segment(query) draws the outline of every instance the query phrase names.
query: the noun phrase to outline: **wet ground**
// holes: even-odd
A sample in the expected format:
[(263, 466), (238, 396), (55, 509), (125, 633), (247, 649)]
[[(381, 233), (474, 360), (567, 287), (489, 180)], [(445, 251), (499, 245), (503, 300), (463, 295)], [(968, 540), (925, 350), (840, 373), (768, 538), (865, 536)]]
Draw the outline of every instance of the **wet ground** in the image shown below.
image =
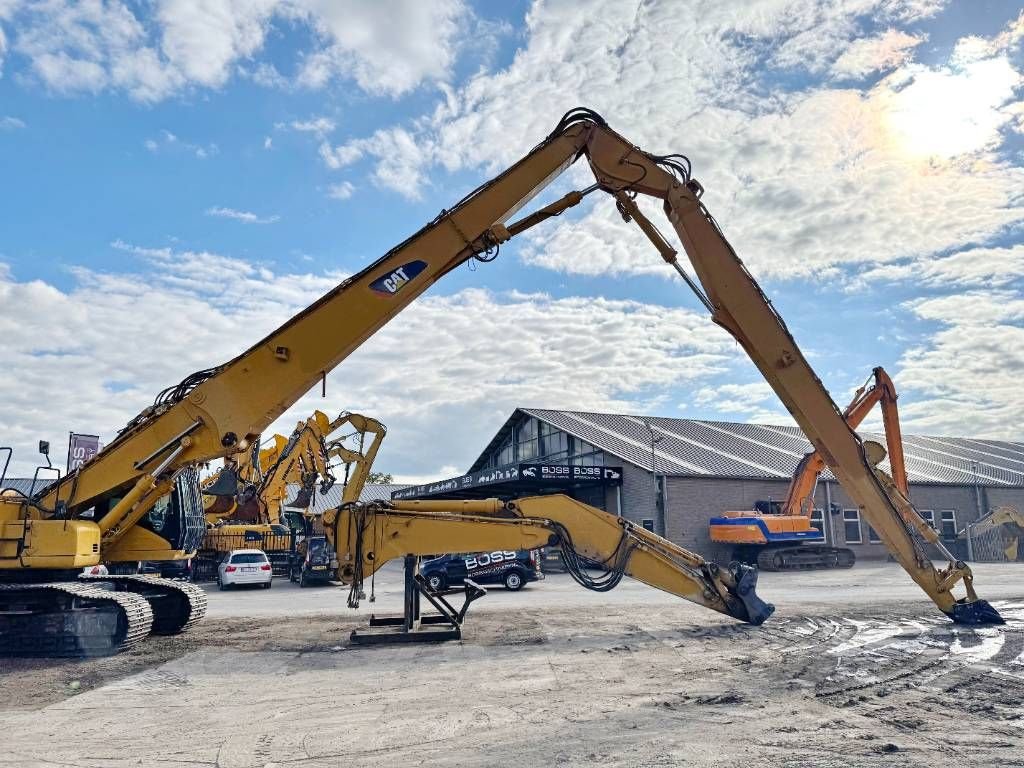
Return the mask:
[(755, 629), (630, 582), (608, 595), (585, 594), (560, 575), (513, 595), (497, 588), (481, 602), (461, 643), (413, 647), (349, 648), (344, 638), (365, 621), (365, 612), (398, 607), (395, 578), (380, 578), (377, 603), (349, 613), (340, 588), (299, 590), (282, 582), (269, 592), (212, 593), (210, 618), (187, 636), (152, 640), (123, 657), (72, 663), (30, 661), (2, 664), (0, 715), (7, 737), (0, 763), (21, 766), (300, 766), (481, 765), (722, 766), (1024, 765), (1024, 568), (978, 568), (978, 587), (1009, 619), (1004, 628), (957, 628), (934, 610), (896, 566), (867, 565), (828, 574), (766, 574), (759, 591), (780, 607), (770, 623)]

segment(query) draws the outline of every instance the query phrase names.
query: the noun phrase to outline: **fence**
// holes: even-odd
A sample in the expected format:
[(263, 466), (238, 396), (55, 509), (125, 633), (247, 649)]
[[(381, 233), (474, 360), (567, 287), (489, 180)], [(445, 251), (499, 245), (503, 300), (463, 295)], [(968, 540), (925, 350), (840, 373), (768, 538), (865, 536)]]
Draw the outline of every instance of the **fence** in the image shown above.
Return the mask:
[(968, 559), (975, 562), (1018, 562), (1024, 559), (1024, 543), (1021, 539), (1017, 526), (1007, 525), (1000, 525), (977, 534), (973, 529), (974, 524), (969, 524), (966, 528), (966, 536)]
[(235, 533), (227, 533), (211, 529), (206, 531), (203, 543), (192, 562), (192, 580), (197, 581), (216, 581), (218, 566), (226, 554), (235, 549), (259, 549), (265, 552), (272, 566), (274, 575), (287, 576), (298, 535), (294, 530), (286, 533), (264, 533), (257, 531), (247, 531)]

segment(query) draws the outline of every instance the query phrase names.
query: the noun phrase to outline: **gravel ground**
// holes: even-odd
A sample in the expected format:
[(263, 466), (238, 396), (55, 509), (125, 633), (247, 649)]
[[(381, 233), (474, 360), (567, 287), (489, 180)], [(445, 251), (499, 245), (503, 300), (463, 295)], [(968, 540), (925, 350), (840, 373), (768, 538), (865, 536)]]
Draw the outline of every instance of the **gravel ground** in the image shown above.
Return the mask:
[(432, 646), (348, 648), (347, 632), (366, 623), (366, 613), (396, 611), (400, 594), (397, 570), (379, 576), (377, 603), (349, 612), (340, 587), (304, 589), (279, 581), (271, 591), (212, 592), (209, 618), (185, 637), (151, 639), (129, 655), (82, 662), (0, 661), (3, 696), (0, 717), (8, 737), (0, 762), (18, 766), (249, 766), (514, 765), (670, 766), (683, 765), (861, 766), (918, 765), (1024, 766), (1024, 567), (983, 566), (976, 569), (978, 590), (1010, 619), (1006, 627), (968, 629), (951, 626), (894, 565), (868, 564), (840, 573), (764, 574), (759, 591), (779, 607), (770, 623), (755, 629), (631, 582), (606, 595), (586, 593), (559, 574), (515, 594), (497, 588), (475, 606), (463, 642)]

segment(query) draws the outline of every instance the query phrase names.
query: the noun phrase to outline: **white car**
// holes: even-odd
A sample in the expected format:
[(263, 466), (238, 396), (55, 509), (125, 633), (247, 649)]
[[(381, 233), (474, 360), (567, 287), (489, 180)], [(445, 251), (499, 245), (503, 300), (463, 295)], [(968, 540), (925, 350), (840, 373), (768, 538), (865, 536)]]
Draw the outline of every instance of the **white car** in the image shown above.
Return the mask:
[(265, 553), (257, 549), (232, 550), (219, 565), (217, 581), (220, 590), (225, 590), (232, 586), (259, 584), (265, 589), (271, 588), (273, 575), (271, 565)]

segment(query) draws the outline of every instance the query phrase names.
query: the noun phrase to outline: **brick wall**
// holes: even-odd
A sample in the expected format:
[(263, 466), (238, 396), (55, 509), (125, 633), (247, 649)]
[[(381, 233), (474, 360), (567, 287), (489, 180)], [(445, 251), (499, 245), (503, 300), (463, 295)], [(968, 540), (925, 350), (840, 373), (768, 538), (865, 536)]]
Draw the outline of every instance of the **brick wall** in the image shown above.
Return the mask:
[(670, 477), (667, 484), (666, 523), (666, 537), (683, 547), (720, 562), (727, 562), (731, 557), (729, 547), (712, 543), (709, 532), (709, 519), (726, 511), (752, 509), (755, 501), (762, 499), (784, 500), (789, 481), (771, 481)]
[[(688, 477), (669, 477), (667, 485), (665, 536), (671, 540), (700, 554), (722, 561), (731, 557), (727, 547), (711, 542), (708, 527), (710, 518), (727, 511), (752, 509), (755, 502), (761, 499), (785, 500), (789, 481), (720, 479)], [(840, 512), (826, 518), (826, 540), (836, 546), (848, 546), (855, 551), (858, 559), (885, 559), (889, 554), (881, 542), (871, 542), (867, 521), (861, 516), (859, 526), (861, 543), (848, 542), (842, 509), (857, 509), (838, 484), (820, 482), (815, 495), (815, 506), (825, 510), (827, 493)], [(957, 531), (978, 517), (974, 487), (912, 484), (911, 497), (917, 509), (933, 509), (936, 526), (940, 526), (942, 510), (954, 510)], [(1013, 504), (1024, 511), (1024, 489), (1000, 489), (986, 488), (982, 503), (990, 508), (1003, 504)], [(647, 499), (652, 498), (654, 486), (649, 473), (641, 472), (647, 478), (633, 477), (628, 486), (623, 486), (624, 506), (630, 510), (632, 519), (638, 519), (639, 506), (631, 499), (627, 501), (627, 491), (637, 492)], [(950, 550), (962, 557), (966, 556), (964, 541), (949, 543)]]

